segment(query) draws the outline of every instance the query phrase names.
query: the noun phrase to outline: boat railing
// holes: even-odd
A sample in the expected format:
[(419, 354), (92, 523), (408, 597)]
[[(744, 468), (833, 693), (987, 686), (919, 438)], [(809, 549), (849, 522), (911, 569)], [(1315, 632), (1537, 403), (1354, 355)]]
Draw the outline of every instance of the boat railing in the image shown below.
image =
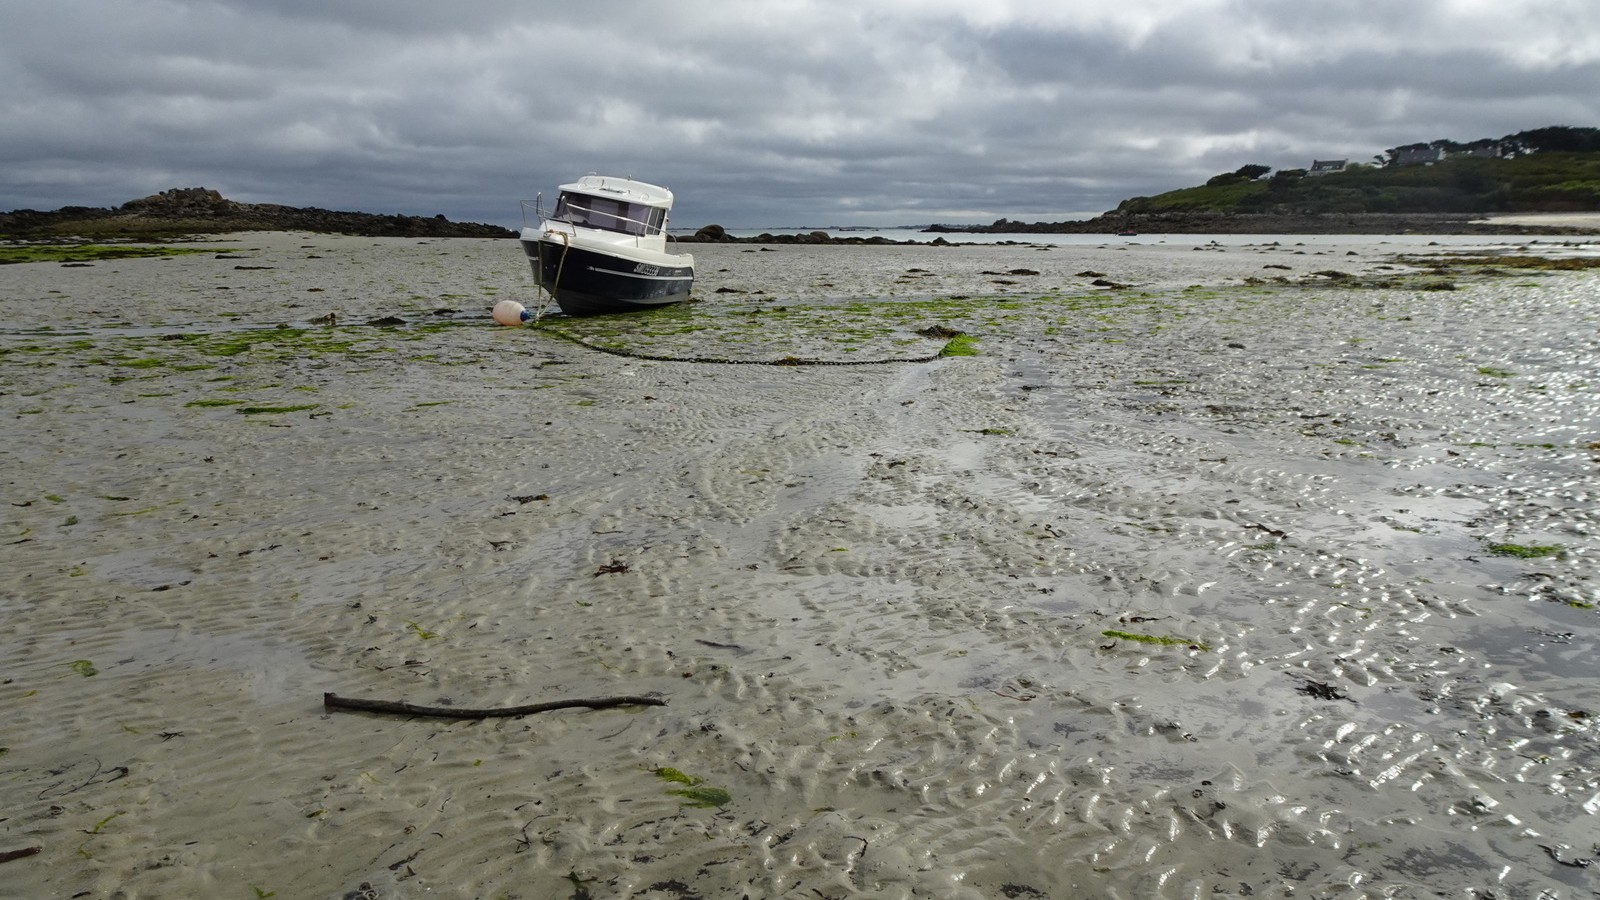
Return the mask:
[[(635, 219), (608, 212), (598, 211), (572, 203), (570, 199), (561, 207), (563, 214), (558, 218), (554, 213), (546, 214), (542, 208), (542, 194), (538, 194), (534, 201), (520, 200), (523, 227), (527, 227), (529, 205), (533, 206), (534, 215), (537, 221), (558, 221), (570, 225), (589, 227), (626, 235), (640, 239), (666, 233), (665, 221), (660, 225), (654, 225), (647, 221)], [(608, 220), (619, 225), (637, 226), (637, 231), (624, 227), (601, 225), (589, 217), (599, 220)], [(574, 217), (573, 213), (582, 214), (581, 220)]]
[(528, 227), (528, 216), (530, 204), (533, 208), (535, 221), (541, 221), (545, 218), (542, 209), (542, 193), (538, 193), (533, 201), (524, 199), (519, 201), (522, 223), (523, 227)]

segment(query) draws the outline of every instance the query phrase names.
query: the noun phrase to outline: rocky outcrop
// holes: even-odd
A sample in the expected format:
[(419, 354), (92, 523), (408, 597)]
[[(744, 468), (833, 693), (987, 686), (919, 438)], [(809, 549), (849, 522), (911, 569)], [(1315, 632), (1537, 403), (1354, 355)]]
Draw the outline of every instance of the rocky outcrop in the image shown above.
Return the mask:
[(946, 243), (941, 237), (929, 242), (920, 242), (912, 240), (896, 241), (879, 236), (865, 237), (848, 235), (834, 236), (825, 231), (814, 231), (790, 234), (776, 234), (765, 232), (753, 237), (737, 237), (730, 235), (721, 225), (711, 224), (698, 229), (694, 235), (684, 235), (674, 238), (679, 243), (714, 243), (844, 245), (874, 245), (931, 243), (938, 244)]
[(442, 215), (430, 217), (378, 214), (236, 202), (223, 197), (218, 191), (199, 187), (173, 189), (125, 203), (115, 208), (64, 207), (54, 211), (19, 210), (0, 214), (0, 234), (22, 237), (45, 237), (63, 235), (137, 236), (146, 234), (221, 233), (244, 231), (283, 230), (382, 236), (423, 237), (512, 237), (515, 231), (487, 224), (451, 222)]
[(218, 191), (201, 187), (173, 189), (125, 203), (119, 209), (122, 213), (165, 218), (184, 218), (225, 217), (244, 213), (244, 205), (224, 198)]
[(722, 226), (715, 224), (710, 224), (699, 228), (692, 237), (680, 237), (680, 241), (703, 243), (726, 243), (735, 241), (735, 238), (731, 237)]

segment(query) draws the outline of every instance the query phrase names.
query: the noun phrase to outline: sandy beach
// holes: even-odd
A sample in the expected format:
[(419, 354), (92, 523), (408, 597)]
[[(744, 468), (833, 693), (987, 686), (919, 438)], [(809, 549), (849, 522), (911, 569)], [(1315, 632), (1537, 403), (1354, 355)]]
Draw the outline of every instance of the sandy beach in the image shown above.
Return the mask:
[[(1600, 255), (1597, 239), (1153, 237), (1074, 246), (696, 246), (698, 302), (648, 315), (496, 327), (488, 311), (500, 299), (537, 306), (526, 262), (514, 240), (384, 239), (277, 233), (209, 238), (179, 257), (0, 266), (0, 485), (0, 855), (1, 898), (949, 898), (1583, 898), (1600, 891), (1600, 684), (1600, 270), (1435, 270), (1448, 254)], [(460, 720), (324, 710), (323, 694), (482, 709), (582, 697), (650, 696), (666, 703)], [(967, 333), (977, 355), (939, 358), (935, 326)]]
[(1577, 230), (1590, 230), (1600, 228), (1600, 213), (1586, 212), (1588, 213), (1548, 213), (1498, 214), (1485, 217), (1485, 221), (1498, 224), (1536, 226), (1558, 228), (1571, 228)]

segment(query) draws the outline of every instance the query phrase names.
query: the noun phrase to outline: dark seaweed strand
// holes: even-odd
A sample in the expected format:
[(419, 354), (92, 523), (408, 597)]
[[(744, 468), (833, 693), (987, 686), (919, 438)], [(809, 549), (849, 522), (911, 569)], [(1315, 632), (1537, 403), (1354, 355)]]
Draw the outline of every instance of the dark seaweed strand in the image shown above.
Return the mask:
[(423, 706), (402, 701), (394, 701), (341, 697), (332, 692), (324, 692), (324, 707), (329, 710), (338, 709), (406, 715), (463, 719), (518, 716), (558, 709), (578, 707), (601, 708), (635, 705), (666, 705), (667, 700), (657, 697), (635, 696), (561, 700), (507, 707), (488, 708)]

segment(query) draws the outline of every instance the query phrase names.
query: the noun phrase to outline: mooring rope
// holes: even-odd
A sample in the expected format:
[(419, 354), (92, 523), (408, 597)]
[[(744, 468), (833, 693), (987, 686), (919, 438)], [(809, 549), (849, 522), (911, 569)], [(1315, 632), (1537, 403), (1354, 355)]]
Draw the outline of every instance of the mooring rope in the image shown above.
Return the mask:
[[(545, 235), (556, 234), (561, 235), (563, 246), (563, 251), (558, 261), (557, 271), (554, 285), (546, 286), (541, 283), (541, 287), (545, 287), (545, 295), (532, 320), (536, 323), (541, 319), (549, 304), (555, 297), (555, 292), (558, 287), (564, 272), (565, 260), (570, 249), (570, 237), (564, 232), (551, 232), (547, 231)], [(540, 263), (542, 268), (543, 259), (541, 250)]]
[(905, 363), (925, 363), (934, 361), (944, 356), (944, 349), (929, 355), (917, 357), (843, 361), (810, 359), (788, 356), (773, 360), (743, 359), (716, 357), (687, 357), (653, 354), (619, 348), (606, 347), (594, 344), (584, 339), (547, 326), (541, 326), (538, 330), (594, 351), (616, 356), (651, 361), (728, 365), (807, 366), (863, 366)]
[(534, 326), (540, 330), (588, 349), (616, 356), (651, 361), (726, 365), (815, 366), (861, 366), (932, 362), (944, 355), (944, 347), (932, 354), (920, 357), (843, 361), (808, 359), (792, 356), (771, 360), (739, 359), (715, 357), (682, 357), (652, 354), (618, 348), (610, 348), (593, 344), (582, 338), (540, 324), (544, 312), (559, 286), (564, 270), (565, 259), (570, 248), (570, 237), (564, 232), (547, 232), (561, 235), (564, 249), (559, 260), (554, 285), (542, 285), (547, 295), (532, 320)]

